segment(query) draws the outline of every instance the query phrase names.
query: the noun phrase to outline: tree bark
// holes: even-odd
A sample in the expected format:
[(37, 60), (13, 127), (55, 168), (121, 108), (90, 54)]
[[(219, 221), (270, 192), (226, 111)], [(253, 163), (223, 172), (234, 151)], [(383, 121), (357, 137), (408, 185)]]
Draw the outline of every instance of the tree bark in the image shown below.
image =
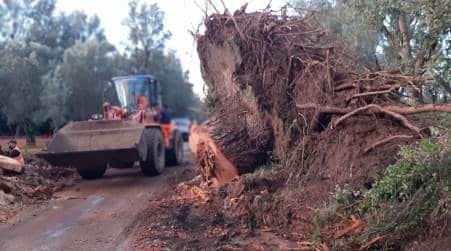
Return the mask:
[(439, 85), (449, 94), (451, 94), (451, 87), (442, 77), (438, 76), (434, 76), (434, 77)]
[(398, 27), (401, 34), (401, 39), (400, 44), (401, 48), (400, 55), (404, 65), (408, 67), (409, 67), (411, 60), (411, 53), (410, 46), (409, 41), (410, 43), (410, 38), (408, 29), (407, 18), (405, 13), (401, 12), (398, 17)]

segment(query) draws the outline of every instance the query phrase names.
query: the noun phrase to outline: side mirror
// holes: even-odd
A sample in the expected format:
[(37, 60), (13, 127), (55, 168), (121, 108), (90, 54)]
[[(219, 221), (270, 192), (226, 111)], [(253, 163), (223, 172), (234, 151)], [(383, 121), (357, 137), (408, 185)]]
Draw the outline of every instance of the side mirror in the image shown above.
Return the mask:
[(113, 87), (113, 82), (111, 81), (110, 81), (106, 82), (106, 83), (103, 90), (102, 96), (102, 100), (105, 101), (107, 100), (105, 100), (108, 94), (112, 89)]
[(105, 84), (104, 91), (105, 92), (112, 88), (113, 86), (113, 82), (111, 81), (109, 81)]

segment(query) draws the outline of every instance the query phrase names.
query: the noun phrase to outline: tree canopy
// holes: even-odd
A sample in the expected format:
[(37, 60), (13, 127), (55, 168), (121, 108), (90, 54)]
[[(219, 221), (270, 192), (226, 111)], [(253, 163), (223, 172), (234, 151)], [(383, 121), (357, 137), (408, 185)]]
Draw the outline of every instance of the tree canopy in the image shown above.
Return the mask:
[(292, 0), (292, 4), (298, 8), (302, 14), (306, 10), (315, 12), (319, 23), (344, 42), (350, 49), (358, 54), (365, 65), (373, 70), (386, 70), (398, 68), (407, 74), (420, 76), (426, 79), (422, 88), (423, 94), (419, 97), (422, 102), (447, 102), (451, 93), (450, 65), (451, 55), (451, 0), (439, 0), (435, 1), (423, 0), (404, 1), (400, 0), (319, 0), (315, 1), (305, 0)]
[(199, 106), (198, 98), (194, 93), (180, 62), (175, 53), (165, 48), (165, 43), (171, 34), (164, 29), (164, 12), (155, 4), (149, 5), (136, 0), (131, 0), (129, 4), (129, 16), (123, 21), (124, 25), (129, 31), (129, 43), (125, 52), (120, 52), (107, 40), (99, 17), (87, 15), (80, 11), (68, 13), (56, 13), (55, 7), (57, 0), (19, 0), (15, 1), (5, 0), (0, 5), (0, 85), (0, 133), (9, 135), (20, 134), (28, 135), (31, 141), (36, 133), (48, 133), (71, 120), (86, 120), (93, 114), (101, 111), (105, 85), (113, 76), (137, 74), (153, 74), (163, 85), (163, 100), (171, 106), (179, 116), (194, 116), (192, 106)]

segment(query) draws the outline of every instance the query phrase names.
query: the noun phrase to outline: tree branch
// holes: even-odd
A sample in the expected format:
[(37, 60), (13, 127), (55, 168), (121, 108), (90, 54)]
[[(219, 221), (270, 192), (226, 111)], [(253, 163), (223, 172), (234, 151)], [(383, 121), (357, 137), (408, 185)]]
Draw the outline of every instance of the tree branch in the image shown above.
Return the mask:
[(213, 8), (216, 12), (218, 14), (220, 14), (219, 10), (218, 10), (214, 4), (213, 4), (211, 0), (206, 0)]

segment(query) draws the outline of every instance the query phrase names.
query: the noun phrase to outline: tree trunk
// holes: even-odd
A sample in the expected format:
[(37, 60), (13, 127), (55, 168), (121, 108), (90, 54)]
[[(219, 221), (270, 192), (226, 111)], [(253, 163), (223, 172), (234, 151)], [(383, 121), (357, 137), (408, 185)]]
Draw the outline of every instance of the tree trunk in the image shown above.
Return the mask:
[(408, 29), (407, 18), (405, 13), (401, 12), (399, 15), (398, 20), (398, 27), (401, 34), (401, 39), (400, 43), (401, 49), (400, 54), (404, 67), (408, 67), (404, 70), (411, 70), (410, 65), (412, 60), (411, 55), (410, 44), (410, 38)]
[(25, 126), (26, 144), (29, 145), (35, 145), (36, 143), (35, 132), (33, 128), (33, 125), (29, 123), (28, 122)]
[[(440, 86), (443, 87), (444, 90), (449, 94), (451, 94), (451, 88), (450, 84), (441, 77), (439, 76), (434, 76), (434, 77)], [(445, 95), (446, 97), (446, 92)]]

